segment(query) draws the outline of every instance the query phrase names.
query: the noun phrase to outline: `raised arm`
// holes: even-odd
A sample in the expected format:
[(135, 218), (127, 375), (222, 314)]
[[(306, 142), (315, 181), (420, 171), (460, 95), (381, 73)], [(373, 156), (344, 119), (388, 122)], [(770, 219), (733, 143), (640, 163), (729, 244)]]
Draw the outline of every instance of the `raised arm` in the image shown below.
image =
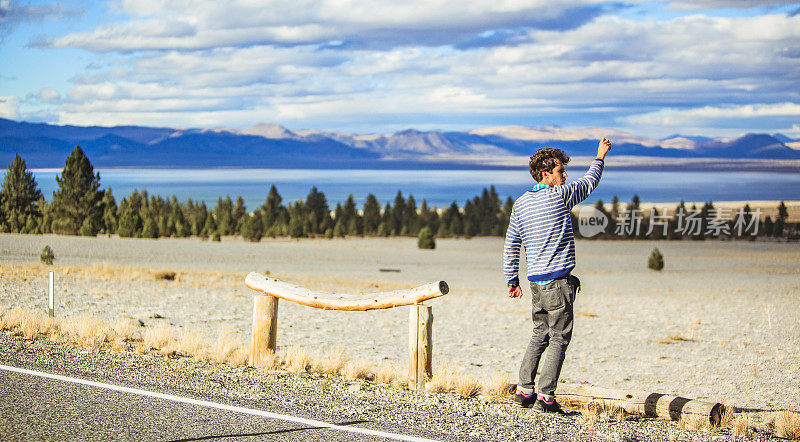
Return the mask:
[(612, 147), (610, 141), (604, 138), (599, 143), (596, 158), (590, 166), (586, 174), (578, 180), (562, 186), (559, 186), (565, 203), (569, 209), (586, 199), (599, 183), (603, 170), (605, 157)]

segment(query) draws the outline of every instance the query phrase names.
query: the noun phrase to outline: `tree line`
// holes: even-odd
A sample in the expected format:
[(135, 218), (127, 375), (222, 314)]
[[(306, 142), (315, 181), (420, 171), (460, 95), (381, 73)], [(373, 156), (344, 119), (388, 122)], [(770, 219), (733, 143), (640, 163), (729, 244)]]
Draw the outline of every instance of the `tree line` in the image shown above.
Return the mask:
[[(271, 186), (262, 205), (251, 211), (246, 208), (242, 198), (220, 197), (213, 208), (190, 199), (180, 203), (175, 196), (167, 199), (136, 190), (117, 203), (111, 189), (100, 189), (100, 177), (80, 147), (76, 146), (65, 161), (65, 167), (56, 178), (57, 187), (50, 202), (45, 200), (32, 174), (21, 157), (16, 155), (8, 167), (0, 192), (0, 232), (37, 234), (52, 233), (75, 235), (117, 234), (121, 237), (146, 238), (197, 236), (216, 240), (225, 235), (240, 235), (251, 242), (267, 237), (417, 236), (425, 228), (439, 238), (455, 236), (504, 236), (514, 201), (509, 197), (502, 203), (493, 185), (479, 195), (467, 200), (461, 208), (455, 202), (442, 209), (428, 205), (424, 199), (418, 204), (412, 194), (405, 198), (400, 190), (393, 201), (382, 206), (373, 194), (368, 194), (362, 210), (358, 210), (352, 194), (332, 210), (322, 192), (313, 186), (305, 200), (285, 203), (275, 186)], [(639, 199), (636, 195), (624, 208), (615, 196), (609, 212), (601, 200), (594, 207), (610, 220), (604, 232), (592, 238), (663, 239), (703, 239), (719, 236), (709, 234), (709, 214), (716, 210), (710, 201), (700, 208), (686, 208), (682, 202), (670, 218), (657, 212), (639, 213)], [(755, 235), (727, 235), (732, 238), (749, 238), (755, 236), (769, 236), (797, 239), (799, 226), (787, 222), (788, 213), (782, 201), (776, 219), (766, 217)], [(681, 231), (680, 208), (701, 222), (699, 229)], [(734, 218), (729, 221), (729, 231), (735, 231), (737, 223), (754, 224), (749, 206), (742, 215), (752, 217), (744, 220)], [(580, 238), (579, 219), (572, 213), (575, 236)]]
[(442, 211), (423, 200), (418, 204), (412, 194), (406, 198), (399, 190), (393, 201), (382, 206), (373, 194), (368, 194), (362, 210), (358, 210), (352, 194), (332, 210), (323, 192), (313, 187), (305, 199), (285, 204), (275, 185), (271, 186), (263, 204), (253, 211), (247, 209), (241, 196), (232, 201), (230, 196), (218, 199), (215, 208), (190, 199), (180, 203), (174, 195), (169, 199), (148, 195), (146, 190), (135, 190), (118, 203), (110, 189), (100, 189), (100, 177), (80, 147), (76, 146), (67, 159), (61, 174), (56, 177), (57, 187), (50, 202), (45, 200), (32, 174), (21, 157), (16, 155), (9, 166), (0, 191), (0, 232), (40, 234), (49, 233), (93, 236), (99, 234), (117, 234), (121, 237), (149, 238), (194, 236), (217, 239), (224, 235), (238, 235), (255, 242), (266, 236), (314, 237), (375, 236), (416, 236), (426, 227), (438, 237), (503, 235), (508, 224), (508, 218), (513, 202), (510, 198), (502, 205), (493, 185), (460, 207), (454, 202)]

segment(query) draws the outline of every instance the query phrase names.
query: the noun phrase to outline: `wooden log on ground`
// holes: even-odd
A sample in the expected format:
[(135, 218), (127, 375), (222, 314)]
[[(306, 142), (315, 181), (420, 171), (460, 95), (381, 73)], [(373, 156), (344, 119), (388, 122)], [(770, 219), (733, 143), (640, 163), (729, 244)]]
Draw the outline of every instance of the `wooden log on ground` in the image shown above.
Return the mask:
[(647, 417), (657, 417), (678, 420), (689, 415), (698, 415), (708, 419), (711, 424), (718, 426), (726, 409), (722, 404), (689, 399), (677, 396), (633, 390), (618, 390), (598, 387), (588, 384), (559, 384), (557, 390), (557, 397), (581, 403), (594, 402), (609, 407), (619, 407), (630, 413), (637, 413)]
[(252, 272), (245, 278), (245, 285), (251, 289), (276, 297), (311, 307), (334, 310), (363, 311), (375, 309), (384, 309), (400, 306), (417, 304), (427, 300), (445, 295), (450, 291), (446, 282), (441, 281), (406, 290), (397, 290), (389, 292), (352, 294), (315, 292), (302, 287), (277, 280), (258, 273)]
[(254, 295), (253, 322), (250, 350), (250, 360), (252, 366), (260, 366), (263, 358), (270, 353), (274, 354), (276, 350), (278, 302), (278, 298), (266, 295)]
[(431, 306), (421, 305), (412, 305), (409, 309), (409, 365), (408, 384), (410, 389), (415, 390), (420, 390), (424, 389), (426, 380), (432, 377), (432, 345), (433, 341), (432, 336), (432, 326), (433, 318)]

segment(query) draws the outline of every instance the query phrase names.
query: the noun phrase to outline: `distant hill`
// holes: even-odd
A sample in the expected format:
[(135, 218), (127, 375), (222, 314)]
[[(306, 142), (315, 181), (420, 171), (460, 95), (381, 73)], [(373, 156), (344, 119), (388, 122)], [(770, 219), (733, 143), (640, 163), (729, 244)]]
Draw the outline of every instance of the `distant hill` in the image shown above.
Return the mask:
[(544, 145), (564, 148), (571, 156), (590, 156), (595, 154), (600, 136), (611, 136), (615, 143), (614, 154), (623, 155), (674, 158), (769, 159), (800, 159), (800, 151), (786, 146), (796, 141), (782, 135), (749, 134), (734, 140), (725, 140), (675, 135), (661, 141), (604, 128), (565, 129), (556, 126), (536, 127), (509, 126), (479, 129), (466, 132), (418, 131), (412, 129), (386, 135), (291, 130), (274, 124), (260, 124), (247, 129), (181, 129), (134, 126), (100, 127), (62, 126), (0, 119), (0, 165), (9, 164), (15, 153), (19, 153), (30, 168), (60, 168), (75, 145), (81, 146), (95, 167), (202, 168), (228, 167), (238, 168), (474, 168), (481, 158), (498, 158), (528, 155)]

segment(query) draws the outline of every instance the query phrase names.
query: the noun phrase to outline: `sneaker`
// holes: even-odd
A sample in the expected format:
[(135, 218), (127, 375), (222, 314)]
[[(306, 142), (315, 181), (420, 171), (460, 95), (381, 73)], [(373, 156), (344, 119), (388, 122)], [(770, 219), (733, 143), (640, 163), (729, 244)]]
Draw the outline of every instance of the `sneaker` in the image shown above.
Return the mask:
[(517, 389), (514, 399), (514, 403), (518, 406), (524, 408), (528, 408), (532, 406), (536, 402), (537, 398), (537, 394), (526, 394), (518, 390)]
[(533, 406), (533, 411), (540, 413), (549, 413), (564, 414), (563, 410), (558, 403), (554, 399), (549, 402), (544, 400), (544, 398), (539, 394)]

